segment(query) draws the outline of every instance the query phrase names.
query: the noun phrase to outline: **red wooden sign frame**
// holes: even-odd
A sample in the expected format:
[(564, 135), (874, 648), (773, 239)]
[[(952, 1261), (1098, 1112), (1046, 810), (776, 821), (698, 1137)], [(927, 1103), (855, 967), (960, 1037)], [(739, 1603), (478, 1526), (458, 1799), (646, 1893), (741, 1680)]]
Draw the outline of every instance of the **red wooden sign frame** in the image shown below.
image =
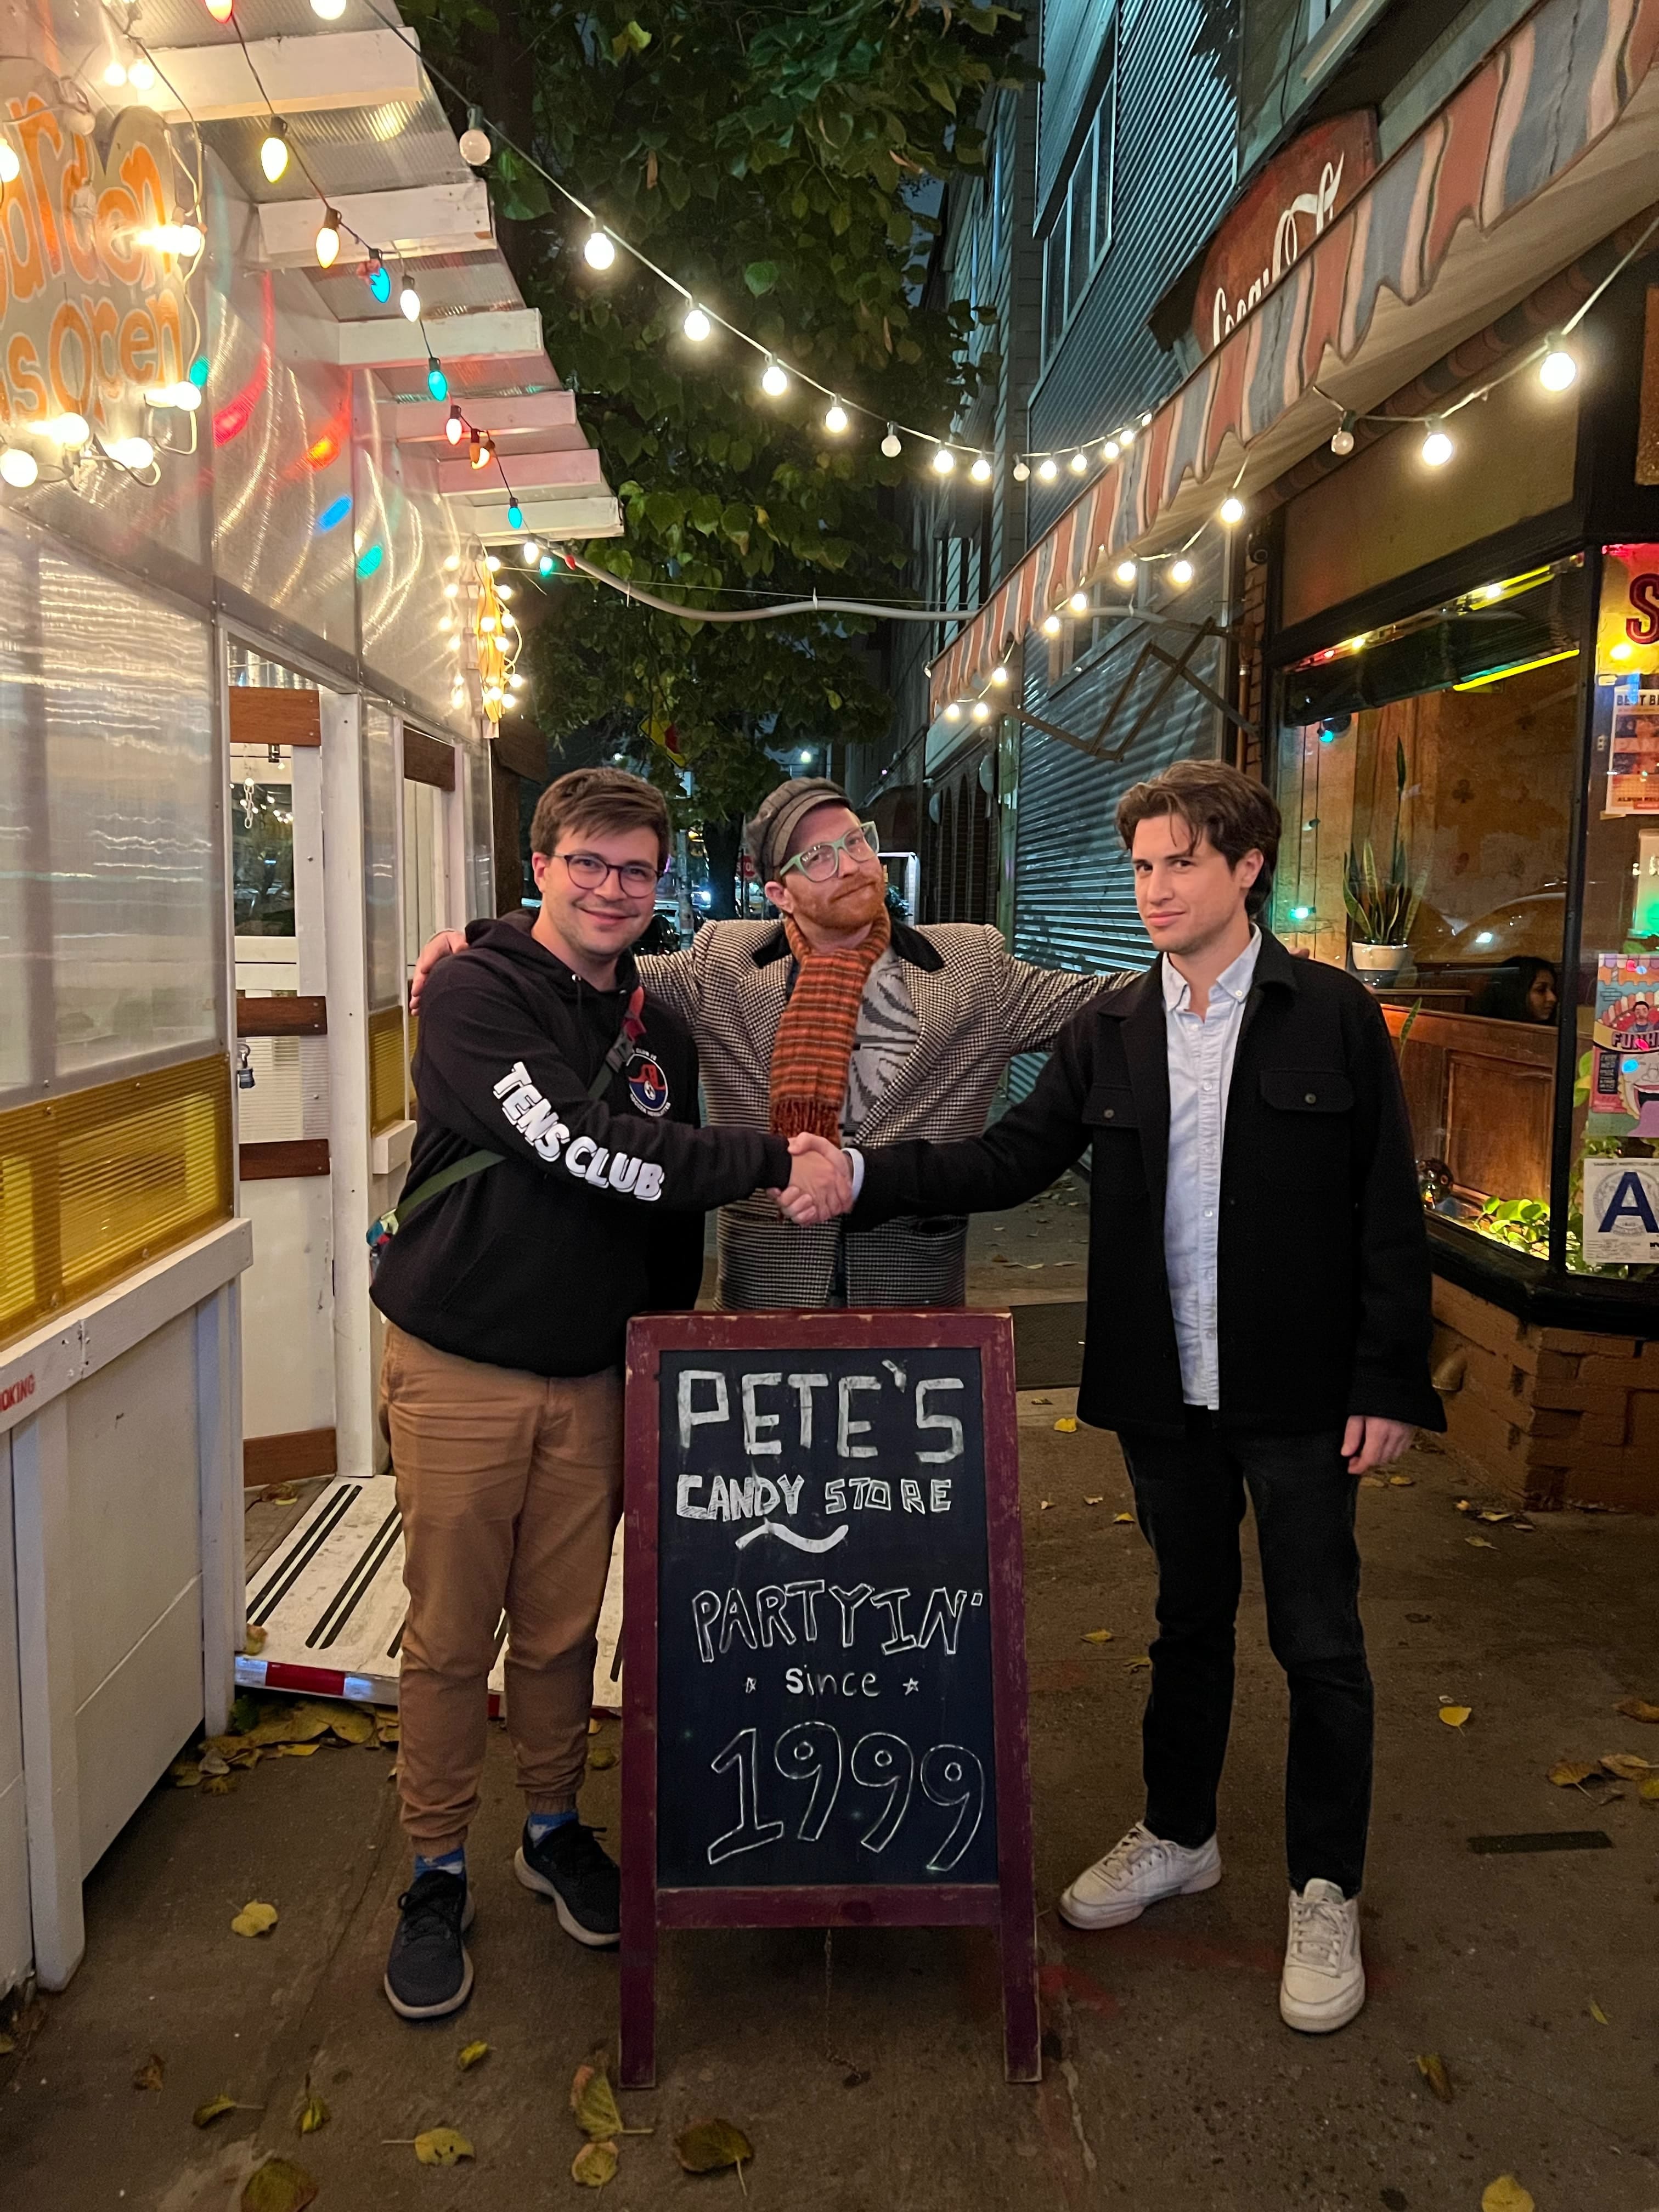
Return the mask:
[[(997, 1931), (1003, 1978), (1006, 2072), (1010, 2081), (1041, 2080), (1023, 1584), (1012, 1322), (1006, 1310), (816, 1310), (638, 1316), (629, 1326), (626, 1413), (620, 2079), (628, 2087), (655, 2083), (655, 1983), (659, 1930), (665, 1929), (978, 1925)], [(999, 1879), (994, 1883), (660, 1889), (657, 1884), (659, 1469), (659, 1357), (664, 1352), (868, 1351), (873, 1353), (933, 1348), (969, 1348), (980, 1352), (987, 1525)]]

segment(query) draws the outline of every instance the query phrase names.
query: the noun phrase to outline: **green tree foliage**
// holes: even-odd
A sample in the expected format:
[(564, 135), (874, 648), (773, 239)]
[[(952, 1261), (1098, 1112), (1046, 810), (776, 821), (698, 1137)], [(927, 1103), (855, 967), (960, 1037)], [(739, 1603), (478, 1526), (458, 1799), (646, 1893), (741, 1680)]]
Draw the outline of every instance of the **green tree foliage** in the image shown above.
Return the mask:
[[(788, 7), (708, 0), (638, 0), (581, 7), (560, 0), (423, 0), (407, 8), (435, 61), (611, 226), (786, 360), (878, 414), (944, 435), (990, 362), (967, 360), (972, 303), (917, 304), (936, 226), (929, 185), (979, 173), (985, 148), (975, 119), (988, 89), (1024, 75), (1017, 9), (925, 0), (793, 0)], [(680, 332), (686, 303), (623, 255), (601, 276), (582, 260), (586, 225), (510, 148), (498, 147), (489, 173), (505, 246), (623, 507), (627, 535), (584, 549), (596, 564), (688, 605), (741, 607), (744, 593), (891, 597), (906, 556), (890, 493), (924, 461), (914, 440), (897, 460), (880, 455), (881, 425), (859, 416), (839, 439), (821, 427), (825, 402), (798, 382), (777, 402), (759, 392), (760, 356), (720, 331), (699, 346)], [(583, 580), (559, 584), (530, 652), (536, 713), (570, 757), (623, 755), (675, 793), (690, 769), (690, 817), (714, 821), (741, 813), (777, 778), (774, 754), (879, 734), (889, 711), (859, 621), (826, 616), (768, 624), (689, 624)]]

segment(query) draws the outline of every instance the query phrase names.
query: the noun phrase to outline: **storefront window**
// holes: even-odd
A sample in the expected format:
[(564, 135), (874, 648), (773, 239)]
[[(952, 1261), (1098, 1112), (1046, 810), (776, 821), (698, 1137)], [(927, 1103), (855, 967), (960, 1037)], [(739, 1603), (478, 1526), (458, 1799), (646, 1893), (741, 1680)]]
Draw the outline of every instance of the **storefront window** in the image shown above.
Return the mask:
[(1659, 544), (1621, 544), (1605, 549), (1599, 619), (1580, 958), (1571, 1154), (1572, 1237), (1568, 1264), (1576, 1270), (1617, 1279), (1659, 1279)]
[(1286, 828), (1275, 899), (1275, 927), (1291, 945), (1353, 969), (1377, 994), (1396, 1042), (1425, 1206), (1443, 1219), (1541, 1261), (1548, 1256), (1550, 1176), (1571, 831), (1580, 714), (1579, 650), (1587, 581), (1582, 559), (1490, 582), (1389, 629), (1346, 641), (1288, 671), (1279, 782)]

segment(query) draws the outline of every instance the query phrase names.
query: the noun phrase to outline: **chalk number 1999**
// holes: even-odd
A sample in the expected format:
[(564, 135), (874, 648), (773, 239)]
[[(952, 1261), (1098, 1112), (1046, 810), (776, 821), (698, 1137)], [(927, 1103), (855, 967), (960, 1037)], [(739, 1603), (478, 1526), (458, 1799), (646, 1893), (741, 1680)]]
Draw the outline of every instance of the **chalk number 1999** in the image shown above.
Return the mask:
[[(885, 1800), (860, 1839), (860, 1847), (878, 1855), (890, 1844), (906, 1818), (918, 1782), (925, 1801), (956, 1815), (925, 1864), (927, 1873), (946, 1874), (958, 1864), (976, 1835), (985, 1808), (985, 1771), (981, 1759), (961, 1745), (934, 1744), (920, 1757), (905, 1738), (888, 1730), (861, 1735), (847, 1754), (840, 1730), (826, 1720), (805, 1720), (784, 1730), (773, 1746), (772, 1764), (784, 1780), (809, 1789), (794, 1834), (803, 1843), (821, 1841), (848, 1775), (858, 1789), (884, 1795)], [(734, 1776), (738, 1801), (738, 1823), (707, 1846), (711, 1867), (744, 1852), (764, 1849), (783, 1838), (786, 1821), (760, 1817), (760, 1757), (757, 1729), (750, 1725), (740, 1730), (710, 1763), (713, 1772)]]

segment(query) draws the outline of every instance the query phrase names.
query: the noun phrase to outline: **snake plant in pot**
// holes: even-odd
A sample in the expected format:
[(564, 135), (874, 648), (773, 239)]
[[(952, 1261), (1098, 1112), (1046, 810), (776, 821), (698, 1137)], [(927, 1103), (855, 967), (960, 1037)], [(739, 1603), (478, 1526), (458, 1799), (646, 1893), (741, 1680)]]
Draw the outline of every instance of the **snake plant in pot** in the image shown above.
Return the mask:
[(1350, 923), (1350, 950), (1355, 970), (1375, 985), (1393, 981), (1410, 961), (1409, 937), (1425, 889), (1425, 878), (1413, 878), (1401, 824), (1407, 775), (1403, 742), (1396, 741), (1395, 816), (1391, 850), (1386, 872), (1379, 867), (1373, 844), (1367, 839), (1358, 853), (1351, 848), (1346, 860), (1343, 893)]

